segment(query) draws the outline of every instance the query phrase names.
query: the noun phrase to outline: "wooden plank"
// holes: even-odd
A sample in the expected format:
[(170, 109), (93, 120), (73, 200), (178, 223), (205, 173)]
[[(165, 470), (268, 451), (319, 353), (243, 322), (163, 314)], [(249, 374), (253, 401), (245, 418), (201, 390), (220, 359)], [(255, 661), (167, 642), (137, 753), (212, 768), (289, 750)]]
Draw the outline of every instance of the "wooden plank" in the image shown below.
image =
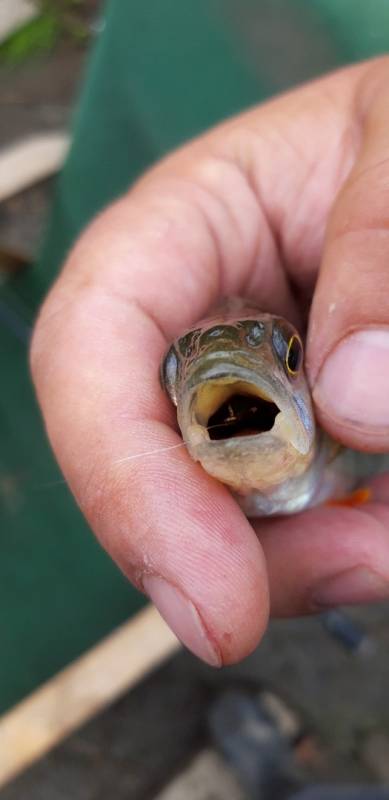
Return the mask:
[(179, 643), (153, 606), (147, 606), (100, 643), (50, 680), (31, 695), (0, 718), (0, 787), (41, 757), (68, 735), (132, 687), (180, 647)]
[(39, 181), (58, 171), (61, 167), (69, 146), (69, 136), (62, 132), (49, 132), (42, 134), (36, 135), (8, 147), (0, 151), (0, 202), (25, 189)]
[(10, 35), (24, 24), (37, 16), (38, 12), (37, 5), (31, 0), (1, 0), (0, 7), (0, 42), (4, 40)]

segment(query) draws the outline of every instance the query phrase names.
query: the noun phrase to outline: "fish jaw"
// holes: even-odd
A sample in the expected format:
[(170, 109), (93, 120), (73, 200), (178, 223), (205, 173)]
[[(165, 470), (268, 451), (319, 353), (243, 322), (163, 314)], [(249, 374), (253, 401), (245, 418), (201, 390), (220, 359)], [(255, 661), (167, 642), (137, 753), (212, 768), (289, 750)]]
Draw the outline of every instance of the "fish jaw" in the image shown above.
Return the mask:
[[(290, 386), (283, 381), (282, 375), (269, 374), (266, 362), (254, 369), (251, 364), (232, 364), (227, 360), (207, 359), (201, 369), (189, 377), (182, 388), (178, 403), (178, 421), (185, 441), (192, 457), (201, 463), (206, 471), (238, 493), (245, 495), (253, 491), (259, 491), (268, 494), (288, 478), (296, 477), (304, 472), (312, 461), (314, 453), (315, 430), (309, 396), (304, 381), (299, 388), (298, 403)], [(255, 418), (259, 428), (223, 438), (215, 438), (210, 422), (217, 417), (218, 410), (227, 407), (230, 400), (233, 405), (240, 396), (253, 397), (253, 406), (259, 408)], [(261, 414), (264, 410), (268, 425), (261, 431)]]

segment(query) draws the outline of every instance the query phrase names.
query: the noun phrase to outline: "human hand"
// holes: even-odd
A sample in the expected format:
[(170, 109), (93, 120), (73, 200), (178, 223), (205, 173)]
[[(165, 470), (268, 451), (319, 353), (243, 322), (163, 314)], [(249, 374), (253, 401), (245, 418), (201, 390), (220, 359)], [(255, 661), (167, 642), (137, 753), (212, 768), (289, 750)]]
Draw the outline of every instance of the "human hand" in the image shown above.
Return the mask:
[(130, 580), (150, 596), (179, 638), (196, 654), (214, 666), (239, 661), (257, 645), (267, 625), (269, 613), (288, 616), (315, 611), (328, 605), (371, 600), (389, 596), (389, 477), (374, 480), (373, 501), (360, 508), (320, 507), (290, 518), (248, 522), (227, 489), (208, 476), (179, 443), (173, 408), (159, 386), (158, 367), (168, 342), (207, 313), (222, 296), (242, 295), (302, 326), (309, 320), (306, 365), (318, 417), (328, 432), (350, 446), (376, 451), (388, 449), (389, 443), (389, 60), (385, 58), (345, 69), (267, 103), (224, 124), (165, 159), (95, 221), (77, 243), (41, 311), (32, 342), (32, 370), (52, 446), (71, 489), (97, 537)]

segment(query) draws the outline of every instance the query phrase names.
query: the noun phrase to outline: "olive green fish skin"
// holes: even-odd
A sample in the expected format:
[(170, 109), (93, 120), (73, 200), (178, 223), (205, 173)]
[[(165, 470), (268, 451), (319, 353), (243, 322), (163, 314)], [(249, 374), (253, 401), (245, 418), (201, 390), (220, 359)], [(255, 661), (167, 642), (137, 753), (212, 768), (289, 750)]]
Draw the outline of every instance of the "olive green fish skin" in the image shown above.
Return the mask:
[(178, 423), (189, 452), (210, 475), (228, 485), (249, 517), (294, 513), (334, 497), (341, 496), (355, 486), (356, 481), (353, 460), (347, 469), (343, 469), (343, 456), (336, 445), (316, 426), (308, 387), (303, 368), (303, 355), (300, 337), (292, 325), (282, 318), (263, 312), (238, 300), (229, 302), (213, 316), (185, 332), (172, 343), (161, 364), (161, 382), (177, 409)]

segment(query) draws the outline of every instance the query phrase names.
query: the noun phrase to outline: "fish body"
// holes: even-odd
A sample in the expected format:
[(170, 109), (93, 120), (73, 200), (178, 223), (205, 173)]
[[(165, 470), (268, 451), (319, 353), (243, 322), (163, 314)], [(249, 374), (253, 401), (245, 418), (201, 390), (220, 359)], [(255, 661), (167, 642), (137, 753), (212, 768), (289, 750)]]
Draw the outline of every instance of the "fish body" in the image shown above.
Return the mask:
[(232, 300), (213, 316), (186, 331), (173, 342), (163, 360), (161, 368), (161, 382), (177, 409), (178, 423), (190, 454), (209, 474), (229, 486), (247, 515), (251, 517), (266, 515), (294, 513), (327, 500), (340, 498), (356, 486), (361, 470), (356, 468), (356, 454), (330, 439), (316, 424), (303, 364), (303, 345), (298, 331), (285, 319), (266, 313), (239, 300)]

